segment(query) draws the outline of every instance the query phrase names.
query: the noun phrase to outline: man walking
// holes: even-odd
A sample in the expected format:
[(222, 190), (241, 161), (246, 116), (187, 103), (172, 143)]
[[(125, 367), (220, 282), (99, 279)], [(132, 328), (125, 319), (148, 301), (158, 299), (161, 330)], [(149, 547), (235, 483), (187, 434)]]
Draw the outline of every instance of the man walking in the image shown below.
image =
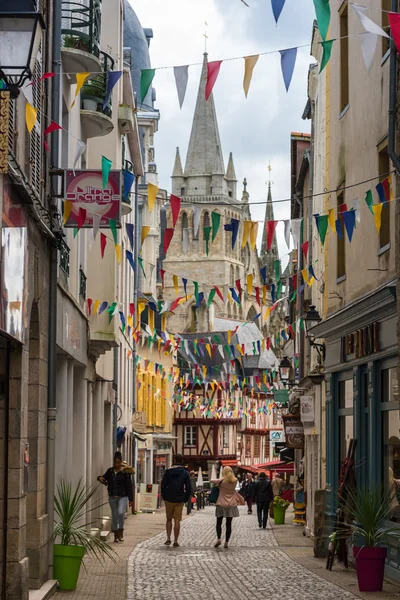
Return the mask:
[(261, 528), (266, 529), (267, 524), (268, 512), (270, 503), (273, 499), (273, 493), (270, 481), (263, 471), (259, 476), (259, 477), (254, 487), (254, 499), (257, 505), (257, 516), (260, 529)]
[(274, 478), (272, 482), (272, 487), (273, 495), (274, 497), (283, 495), (282, 494), (283, 489), (284, 485), (284, 480), (280, 477), (279, 473), (276, 473)]
[(243, 496), (246, 501), (248, 508), (248, 514), (252, 514), (252, 509), (254, 494), (254, 482), (251, 473), (247, 473), (247, 477), (242, 486), (242, 492)]
[(180, 530), (180, 523), (182, 519), (182, 515), (184, 504), (191, 498), (191, 485), (189, 473), (184, 467), (184, 457), (178, 454), (174, 457), (173, 466), (165, 471), (161, 485), (161, 494), (166, 506), (166, 527), (167, 539), (164, 545), (171, 546), (172, 521), (174, 521), (174, 547), (179, 547), (178, 541)]

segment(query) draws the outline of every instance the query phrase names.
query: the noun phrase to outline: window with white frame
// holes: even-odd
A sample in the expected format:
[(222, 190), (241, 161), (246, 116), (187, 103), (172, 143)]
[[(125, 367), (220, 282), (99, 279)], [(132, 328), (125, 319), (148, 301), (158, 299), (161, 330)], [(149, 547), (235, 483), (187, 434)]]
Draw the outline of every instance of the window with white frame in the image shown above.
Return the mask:
[(229, 439), (228, 432), (226, 427), (223, 427), (223, 448), (228, 448), (229, 446)]
[(188, 447), (194, 447), (196, 446), (197, 438), (197, 427), (192, 425), (187, 425), (189, 426), (185, 426), (185, 446)]

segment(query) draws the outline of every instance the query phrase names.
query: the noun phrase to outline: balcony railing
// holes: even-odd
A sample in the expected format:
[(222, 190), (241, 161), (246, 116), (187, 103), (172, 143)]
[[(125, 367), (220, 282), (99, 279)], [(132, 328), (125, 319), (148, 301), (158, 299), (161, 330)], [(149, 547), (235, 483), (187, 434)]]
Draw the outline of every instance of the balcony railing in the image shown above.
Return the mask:
[(102, 0), (89, 0), (88, 6), (79, 1), (74, 1), (62, 0), (62, 23), (63, 47), (80, 50), (91, 54), (99, 58), (100, 54), (101, 14), (101, 8)]
[(83, 268), (80, 268), (79, 273), (79, 295), (82, 300), (86, 300), (86, 286), (87, 278), (84, 273), (82, 269)]
[(59, 246), (60, 256), (60, 268), (68, 278), (69, 275), (69, 260), (70, 250), (67, 244), (63, 241), (61, 241)]
[(115, 62), (113, 58), (107, 53), (103, 51), (100, 51), (100, 59), (102, 64), (103, 72), (92, 79), (88, 79), (82, 88), (81, 95), (82, 108), (85, 110), (90, 110), (102, 113), (111, 118), (112, 114), (112, 105), (111, 94), (105, 108), (103, 108), (104, 101), (106, 94), (108, 73), (113, 71)]

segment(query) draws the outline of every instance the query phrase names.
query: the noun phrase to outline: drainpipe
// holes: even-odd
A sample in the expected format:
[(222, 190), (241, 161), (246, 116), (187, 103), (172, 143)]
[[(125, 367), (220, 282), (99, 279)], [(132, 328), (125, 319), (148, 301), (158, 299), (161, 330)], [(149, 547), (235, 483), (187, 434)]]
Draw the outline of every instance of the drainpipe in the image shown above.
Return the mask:
[[(390, 44), (390, 65), (389, 88), (389, 112), (388, 135), (388, 150), (389, 156), (397, 172), (400, 173), (400, 159), (396, 153), (395, 143), (396, 145), (396, 114), (397, 92), (397, 50), (392, 38)], [(398, 0), (391, 0), (391, 12), (398, 12)]]
[[(139, 196), (138, 177), (136, 174), (135, 179), (135, 193), (134, 216), (134, 254), (136, 267), (134, 271), (134, 294), (133, 298), (134, 306), (133, 325), (135, 330), (137, 324), (137, 306), (139, 278), (139, 266), (137, 258), (138, 258), (140, 250), (139, 243)], [(132, 401), (132, 418), (136, 411), (137, 403), (137, 378), (136, 355), (136, 343), (133, 339), (133, 348), (132, 352), (133, 366)], [(135, 437), (133, 434), (132, 443), (132, 464), (136, 471), (137, 467), (137, 442)], [(135, 512), (136, 508), (135, 504), (136, 478), (136, 473), (132, 476), (133, 486), (133, 499), (134, 503), (132, 508), (132, 512)]]
[(113, 353), (113, 385), (114, 393), (113, 416), (113, 454), (117, 451), (117, 433), (118, 411), (118, 347), (115, 347)]
[[(10, 354), (12, 350), (10, 342), (7, 340), (5, 349), (6, 355), (6, 362), (5, 393), (4, 429), (4, 478), (3, 485), (4, 499), (8, 500), (9, 454), (9, 385), (10, 363)], [(7, 583), (7, 549), (8, 527), (8, 501), (3, 501), (3, 547), (2, 551), (3, 575), (1, 589), (1, 598), (6, 599)]]
[[(57, 322), (57, 284), (58, 250), (54, 242), (51, 247), (50, 256), (49, 308), (49, 331), (48, 354), (48, 395), (47, 428), (47, 509), (49, 533), (48, 551), (49, 579), (53, 577), (53, 544), (49, 537), (53, 531), (54, 515), (55, 462), (56, 412), (56, 357), (57, 349), (56, 344)], [(61, 0), (53, 0), (52, 42), (52, 71), (56, 74), (52, 81), (51, 113), (52, 121), (60, 123), (60, 89), (61, 53)], [(54, 131), (51, 147), (51, 165), (57, 168), (59, 164), (59, 131)], [(57, 200), (51, 198), (53, 213), (57, 211)]]

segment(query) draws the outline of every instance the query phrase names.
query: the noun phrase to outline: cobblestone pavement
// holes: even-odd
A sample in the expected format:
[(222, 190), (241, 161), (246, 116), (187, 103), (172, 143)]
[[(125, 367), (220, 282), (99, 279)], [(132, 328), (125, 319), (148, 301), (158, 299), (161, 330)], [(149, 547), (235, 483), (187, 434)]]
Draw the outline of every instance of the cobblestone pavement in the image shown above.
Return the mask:
[(248, 515), (245, 507), (241, 508), (240, 517), (233, 520), (233, 532), (229, 549), (214, 549), (212, 545), (216, 542), (214, 508), (208, 507), (183, 522), (179, 548), (164, 547), (165, 534), (161, 534), (138, 545), (129, 558), (128, 569), (128, 600), (231, 600), (235, 599), (246, 600), (281, 600), (338, 599), (354, 599), (358, 597), (317, 575), (297, 563), (280, 548), (271, 529), (259, 530), (255, 515)]

